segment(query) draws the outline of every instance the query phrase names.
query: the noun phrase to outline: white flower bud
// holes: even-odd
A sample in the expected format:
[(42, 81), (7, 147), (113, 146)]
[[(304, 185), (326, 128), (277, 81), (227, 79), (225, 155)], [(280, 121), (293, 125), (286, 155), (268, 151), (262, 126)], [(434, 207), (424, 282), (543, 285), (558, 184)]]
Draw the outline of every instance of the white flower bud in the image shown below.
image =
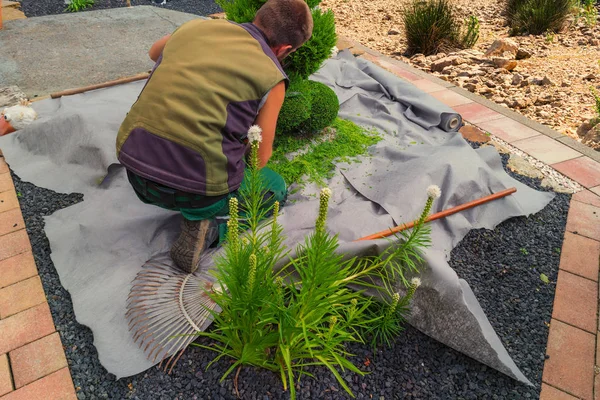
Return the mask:
[(251, 126), (248, 132), (248, 141), (251, 143), (256, 142), (261, 143), (262, 141), (262, 131), (261, 127), (257, 125), (252, 125), (254, 126)]
[(416, 277), (415, 277), (411, 279), (411, 285), (415, 287), (419, 287), (421, 285), (421, 281), (420, 278)]
[(437, 199), (438, 198), (441, 196), (441, 189), (436, 185), (432, 185), (427, 188), (427, 194), (429, 198)]
[(331, 197), (332, 193), (331, 189), (330, 189), (326, 187), (321, 190), (321, 196)]

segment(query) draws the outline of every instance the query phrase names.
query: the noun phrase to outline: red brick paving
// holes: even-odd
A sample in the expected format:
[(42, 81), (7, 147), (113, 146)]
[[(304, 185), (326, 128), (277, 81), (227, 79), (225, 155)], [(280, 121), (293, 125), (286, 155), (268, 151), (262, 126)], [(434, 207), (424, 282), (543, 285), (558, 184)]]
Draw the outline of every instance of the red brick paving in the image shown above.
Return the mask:
[(476, 103), (470, 103), (453, 107), (455, 111), (459, 113), (464, 119), (470, 123), (475, 124), (489, 122), (503, 117), (503, 115), (496, 112), (480, 104)]
[(503, 140), (510, 143), (520, 140), (540, 135), (539, 132), (524, 125), (514, 120), (507, 117), (501, 117), (501, 118), (476, 124), (481, 128)]
[(52, 334), (10, 352), (9, 355), (13, 373), (15, 389), (20, 388), (50, 374), (68, 366), (59, 334), (56, 332)]
[(571, 273), (566, 271), (559, 271), (554, 303), (552, 318), (566, 323), (594, 334), (597, 330), (598, 286), (597, 281), (593, 281)]
[(551, 165), (553, 168), (587, 188), (592, 188), (600, 185), (600, 163), (597, 162), (587, 157), (578, 158)]
[(0, 400), (58, 400), (77, 399), (59, 335), (56, 331), (32, 253), (31, 245), (27, 234), (12, 181), (4, 159), (0, 156)]
[(578, 398), (564, 392), (544, 383), (543, 382), (540, 396), (540, 400), (577, 400)]
[(548, 359), (546, 360), (543, 375), (543, 381), (561, 390), (573, 395), (587, 400), (591, 400), (593, 395), (595, 350), (596, 348), (595, 335), (553, 319), (551, 323), (547, 348)]
[(600, 208), (587, 204), (576, 201), (571, 201), (567, 222), (567, 231), (581, 235), (594, 240), (600, 241)]

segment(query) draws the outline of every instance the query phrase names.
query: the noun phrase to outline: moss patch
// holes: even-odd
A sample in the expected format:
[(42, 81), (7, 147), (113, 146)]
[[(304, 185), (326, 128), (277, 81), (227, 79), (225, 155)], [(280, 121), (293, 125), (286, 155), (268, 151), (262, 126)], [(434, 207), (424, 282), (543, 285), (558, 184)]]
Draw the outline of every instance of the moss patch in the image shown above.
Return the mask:
[[(357, 125), (350, 121), (337, 118), (331, 126), (336, 132), (333, 140), (326, 140), (319, 142), (314, 142), (314, 136), (306, 137), (297, 137), (285, 136), (276, 138), (272, 158), (268, 166), (284, 177), (287, 184), (297, 183), (301, 185), (307, 182), (322, 184), (334, 175), (336, 162), (353, 162), (358, 156), (367, 154), (368, 148), (381, 140), (381, 135), (377, 132)], [(305, 152), (289, 160), (286, 155), (303, 149)]]

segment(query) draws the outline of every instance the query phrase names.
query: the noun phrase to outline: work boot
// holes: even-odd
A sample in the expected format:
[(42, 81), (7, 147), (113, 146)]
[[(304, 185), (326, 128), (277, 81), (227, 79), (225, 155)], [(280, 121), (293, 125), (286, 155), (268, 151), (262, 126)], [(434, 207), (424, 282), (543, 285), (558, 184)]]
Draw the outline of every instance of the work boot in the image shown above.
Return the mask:
[(173, 260), (178, 268), (188, 273), (193, 273), (198, 269), (200, 257), (206, 246), (206, 240), (210, 225), (210, 220), (192, 221), (184, 218), (181, 225), (181, 233), (179, 237), (172, 246), (170, 253)]

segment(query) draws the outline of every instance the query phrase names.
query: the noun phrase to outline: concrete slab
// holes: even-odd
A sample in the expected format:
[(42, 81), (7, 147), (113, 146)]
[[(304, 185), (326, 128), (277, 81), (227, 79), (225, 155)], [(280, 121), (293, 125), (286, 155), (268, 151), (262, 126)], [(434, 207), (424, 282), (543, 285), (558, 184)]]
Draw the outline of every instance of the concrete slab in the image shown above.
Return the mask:
[(147, 53), (151, 45), (158, 39), (185, 22), (199, 17), (195, 15), (149, 6), (138, 6), (130, 8), (109, 9), (79, 13), (29, 18), (25, 20), (9, 21), (0, 32), (0, 87), (16, 85), (31, 98), (70, 88), (100, 83), (146, 71), (152, 68), (153, 63), (148, 57)]

